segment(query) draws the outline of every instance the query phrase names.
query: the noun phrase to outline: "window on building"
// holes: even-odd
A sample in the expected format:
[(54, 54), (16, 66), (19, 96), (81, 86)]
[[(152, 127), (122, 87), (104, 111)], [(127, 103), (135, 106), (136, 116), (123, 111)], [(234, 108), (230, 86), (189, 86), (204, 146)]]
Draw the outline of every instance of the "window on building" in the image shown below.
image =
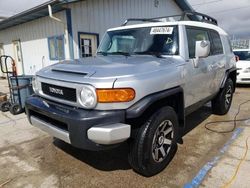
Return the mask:
[(65, 59), (64, 41), (64, 36), (62, 35), (60, 36), (56, 36), (50, 37), (48, 38), (48, 42), (49, 52), (50, 60), (61, 60)]
[(195, 28), (187, 28), (187, 36), (188, 40), (189, 56), (191, 58), (195, 58), (195, 51), (196, 41), (200, 41), (204, 40), (209, 41), (209, 38), (208, 31), (204, 29), (203, 31), (203, 29)]
[(97, 34), (89, 34), (79, 33), (79, 53), (81, 58), (89, 57), (94, 56), (95, 56), (97, 49), (97, 42), (98, 38)]
[(214, 55), (223, 54), (223, 48), (219, 33), (215, 31), (211, 30), (210, 33), (211, 38), (212, 42), (211, 49), (211, 55)]

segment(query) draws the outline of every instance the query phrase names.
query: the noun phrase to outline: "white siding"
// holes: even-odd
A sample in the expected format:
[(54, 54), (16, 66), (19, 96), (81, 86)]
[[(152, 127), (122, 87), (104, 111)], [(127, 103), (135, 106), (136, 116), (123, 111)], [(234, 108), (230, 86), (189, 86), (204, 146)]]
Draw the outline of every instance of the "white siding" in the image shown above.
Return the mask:
[(155, 0), (88, 0), (68, 5), (71, 9), (72, 15), (72, 24), (74, 45), (74, 57), (79, 59), (78, 42), (78, 32), (97, 33), (99, 34), (99, 38), (101, 39), (103, 35), (108, 28), (115, 27), (120, 25), (128, 18), (146, 18), (162, 16), (179, 14), (183, 11), (179, 8), (173, 0), (159, 0), (159, 4), (158, 7), (155, 7)]
[[(26, 74), (33, 74), (44, 66), (47, 66), (55, 62), (49, 60), (48, 42), (47, 38), (51, 36), (60, 35), (64, 34), (64, 26), (56, 21), (52, 20), (48, 17), (45, 17), (29, 22), (16, 26), (0, 31), (0, 43), (4, 43), (4, 48), (5, 54), (14, 57), (14, 50), (12, 42), (14, 40), (21, 40), (22, 56), (23, 56), (24, 72)], [(65, 21), (66, 20), (65, 15), (65, 11), (54, 14), (55, 16)], [(42, 63), (42, 58), (44, 60)]]

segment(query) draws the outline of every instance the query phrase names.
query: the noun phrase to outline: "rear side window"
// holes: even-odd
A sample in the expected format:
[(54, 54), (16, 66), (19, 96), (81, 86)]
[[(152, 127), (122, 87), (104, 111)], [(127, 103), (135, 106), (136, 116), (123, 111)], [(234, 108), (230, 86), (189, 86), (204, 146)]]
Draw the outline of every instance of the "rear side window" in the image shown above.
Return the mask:
[(219, 33), (213, 30), (211, 30), (210, 33), (212, 43), (211, 46), (211, 50), (210, 55), (216, 55), (223, 54), (223, 48), (221, 40)]
[(208, 30), (204, 29), (195, 28), (191, 28), (187, 27), (186, 29), (188, 42), (189, 54), (189, 58), (195, 58), (195, 49), (196, 41), (200, 41), (204, 40), (209, 41), (209, 37)]

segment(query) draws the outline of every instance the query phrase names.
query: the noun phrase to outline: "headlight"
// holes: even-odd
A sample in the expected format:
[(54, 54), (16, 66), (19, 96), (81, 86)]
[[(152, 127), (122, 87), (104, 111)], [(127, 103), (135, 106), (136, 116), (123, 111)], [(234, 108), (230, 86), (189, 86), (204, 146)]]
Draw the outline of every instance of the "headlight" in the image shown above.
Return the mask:
[(80, 103), (86, 108), (90, 109), (95, 107), (97, 103), (97, 99), (96, 95), (95, 88), (91, 86), (83, 86), (83, 87), (80, 93)]
[(246, 68), (243, 72), (244, 73), (250, 73), (250, 67)]
[(39, 91), (37, 80), (35, 75), (32, 79), (32, 87), (34, 92), (37, 93), (38, 93), (38, 89)]

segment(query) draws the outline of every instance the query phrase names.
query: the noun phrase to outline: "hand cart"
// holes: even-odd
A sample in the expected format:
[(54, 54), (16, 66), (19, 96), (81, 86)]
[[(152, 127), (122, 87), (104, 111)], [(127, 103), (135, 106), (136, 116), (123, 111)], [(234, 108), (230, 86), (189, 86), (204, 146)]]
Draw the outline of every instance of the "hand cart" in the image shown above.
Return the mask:
[(9, 100), (1, 103), (0, 106), (0, 110), (3, 112), (9, 111), (14, 115), (20, 114), (20, 113), (24, 112), (26, 98), (33, 93), (32, 88), (31, 81), (32, 83), (32, 76), (17, 76), (16, 67), (14, 59), (10, 56), (2, 55), (4, 56), (0, 56), (0, 63), (1, 71), (6, 74), (8, 82), (9, 90)]

